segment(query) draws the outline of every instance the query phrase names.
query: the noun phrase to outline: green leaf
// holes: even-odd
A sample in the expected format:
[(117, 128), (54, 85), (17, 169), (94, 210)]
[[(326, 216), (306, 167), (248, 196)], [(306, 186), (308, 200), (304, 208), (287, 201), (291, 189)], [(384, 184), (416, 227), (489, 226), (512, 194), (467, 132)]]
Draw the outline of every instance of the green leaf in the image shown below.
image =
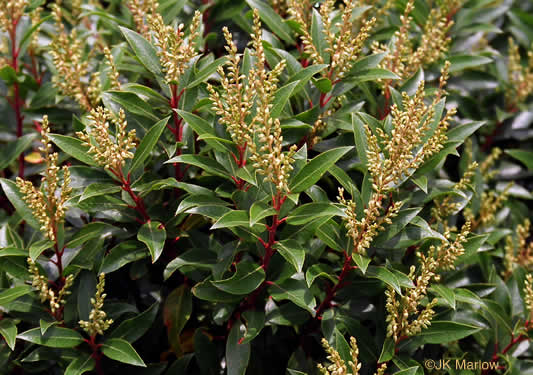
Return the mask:
[(228, 174), (228, 171), (225, 170), (223, 166), (216, 161), (210, 158), (204, 156), (188, 154), (185, 154), (174, 157), (164, 163), (166, 164), (173, 163), (183, 163), (193, 165), (200, 168), (204, 169), (205, 171), (214, 175), (229, 179), (231, 179)]
[(287, 84), (277, 89), (274, 95), (274, 98), (272, 102), (272, 108), (270, 114), (272, 118), (278, 118), (282, 112), (290, 98), (293, 94), (296, 87), (300, 81), (295, 81)]
[(48, 134), (53, 143), (55, 144), (64, 152), (87, 165), (94, 166), (98, 166), (98, 164), (94, 161), (92, 156), (88, 152), (89, 148), (82, 145), (84, 142), (76, 138), (71, 137), (58, 134)]
[(174, 272), (182, 267), (187, 266), (192, 266), (198, 269), (211, 269), (216, 262), (216, 254), (208, 250), (204, 249), (193, 249), (187, 251), (171, 261), (165, 269), (164, 274), (164, 280), (168, 279)]
[(278, 213), (275, 209), (260, 201), (255, 201), (250, 208), (250, 217), (249, 224), (251, 228), (258, 222), (264, 218), (275, 215)]
[(41, 329), (37, 328), (31, 329), (18, 335), (17, 338), (34, 344), (57, 348), (72, 348), (77, 346), (83, 342), (83, 337), (76, 330), (54, 326), (48, 329), (45, 335), (41, 335)]
[(493, 61), (491, 58), (483, 56), (467, 55), (458, 55), (454, 56), (450, 56), (446, 58), (451, 63), (449, 71), (451, 73), (488, 64)]
[(249, 342), (243, 343), (245, 330), (243, 325), (237, 323), (233, 325), (228, 337), (226, 344), (226, 353), (227, 375), (245, 375), (251, 352), (251, 347)]
[(363, 82), (381, 80), (397, 80), (401, 78), (394, 73), (388, 70), (380, 68), (372, 68), (370, 69), (357, 71), (352, 75), (350, 76), (350, 80), (356, 81), (360, 83)]
[(106, 104), (109, 108), (108, 102), (111, 101), (116, 103), (125, 109), (126, 111), (154, 121), (158, 121), (158, 117), (154, 114), (151, 106), (137, 95), (133, 93), (129, 92), (121, 91), (114, 91), (113, 90), (102, 93), (102, 99)]
[(100, 237), (106, 235), (116, 228), (107, 223), (101, 222), (93, 222), (87, 224), (80, 229), (69, 241), (66, 246), (68, 248), (73, 248), (82, 245), (92, 239)]
[(505, 153), (518, 160), (524, 164), (528, 169), (528, 170), (533, 171), (533, 152), (531, 151), (526, 151), (518, 149), (512, 149), (508, 150), (505, 150)]
[(132, 346), (126, 341), (122, 339), (118, 338), (113, 338), (105, 341), (102, 345), (101, 350), (104, 355), (114, 360), (136, 366), (147, 367), (143, 361)]
[(159, 303), (156, 302), (147, 309), (141, 313), (129, 319), (125, 320), (109, 334), (108, 338), (121, 338), (131, 343), (135, 342), (145, 334), (151, 327), (159, 309)]
[(315, 280), (319, 277), (323, 277), (328, 279), (334, 283), (336, 283), (339, 281), (334, 276), (334, 272), (332, 268), (325, 264), (314, 264), (307, 269), (305, 276), (306, 282), (310, 289)]
[(23, 196), (15, 182), (4, 178), (0, 178), (0, 184), (6, 196), (9, 200), (11, 204), (15, 207), (17, 213), (33, 228), (38, 230), (40, 227), (40, 225), (34, 216), (32, 211), (23, 200)]
[(69, 365), (66, 369), (64, 375), (81, 375), (87, 372), (92, 371), (95, 367), (95, 361), (91, 354), (87, 353), (79, 353), (77, 357), (72, 360)]
[(31, 258), (35, 261), (39, 256), (42, 252), (50, 248), (54, 245), (53, 241), (46, 239), (33, 243), (30, 247), (29, 250), (29, 254)]
[(384, 282), (388, 285), (392, 287), (398, 294), (402, 295), (400, 282), (393, 272), (383, 266), (369, 266), (367, 270), (367, 276), (372, 278), (376, 278)]
[(356, 254), (352, 254), (352, 258), (361, 272), (365, 275), (369, 264), (370, 264), (371, 260), (370, 258), (360, 255), (362, 254), (354, 253)]
[(219, 289), (212, 284), (211, 280), (208, 279), (195, 285), (192, 289), (193, 294), (198, 298), (204, 300), (208, 301), (217, 302), (230, 303), (239, 301), (243, 296), (234, 295), (223, 291)]
[(7, 344), (11, 350), (12, 352), (14, 349), (16, 340), (17, 332), (17, 327), (14, 322), (10, 319), (5, 318), (0, 321), (0, 333), (5, 340)]
[(215, 130), (211, 124), (202, 118), (192, 113), (181, 110), (177, 110), (177, 112), (181, 118), (183, 118), (188, 125), (198, 134), (200, 139), (204, 140), (205, 142), (216, 150), (222, 152), (228, 152), (231, 150), (227, 144), (232, 142), (225, 139), (220, 138), (216, 136)]
[(241, 226), (248, 227), (250, 220), (247, 211), (241, 210), (233, 210), (226, 213), (216, 221), (210, 229), (212, 230), (222, 228)]
[(36, 133), (30, 133), (18, 138), (13, 142), (8, 143), (0, 152), (0, 170), (2, 170), (9, 166), (18, 156), (30, 146), (32, 142), (36, 137)]
[(459, 340), (482, 330), (484, 328), (468, 324), (450, 321), (433, 321), (429, 327), (417, 335), (422, 337), (424, 343), (435, 344), (441, 344)]
[(299, 92), (311, 79), (314, 75), (325, 69), (329, 65), (325, 64), (313, 64), (299, 71), (288, 79), (287, 84), (294, 82), (298, 82), (298, 84), (294, 87), (293, 91), (293, 95)]
[(273, 248), (277, 250), (283, 257), (287, 261), (292, 265), (297, 273), (301, 273), (305, 260), (305, 250), (297, 241), (290, 239), (287, 240), (279, 241), (274, 244)]
[(381, 363), (390, 361), (394, 356), (395, 348), (395, 344), (394, 340), (390, 337), (387, 337), (384, 342), (380, 356), (377, 363)]
[(149, 253), (144, 245), (139, 242), (134, 240), (130, 240), (121, 243), (110, 250), (108, 255), (104, 259), (99, 272), (108, 273), (116, 271), (128, 263), (147, 257)]
[(295, 42), (292, 36), (292, 32), (291, 28), (287, 25), (282, 17), (272, 9), (272, 8), (268, 3), (258, 0), (246, 0), (246, 3), (253, 9), (258, 9), (261, 20), (277, 35), (286, 42), (292, 46)]
[(331, 91), (333, 86), (331, 80), (325, 77), (319, 79), (314, 82), (315, 85), (321, 93), (325, 94)]
[(165, 228), (161, 222), (155, 221), (149, 221), (144, 224), (140, 228), (137, 235), (137, 239), (145, 244), (148, 248), (150, 252), (152, 259), (153, 264), (160, 256), (163, 250), (166, 237), (166, 232)]
[(205, 67), (195, 75), (195, 79), (186, 86), (185, 89), (190, 89), (198, 85), (203, 82), (213, 74), (217, 71), (218, 67), (225, 64), (228, 59), (226, 56), (224, 56), (217, 59)]
[(242, 315), (246, 323), (246, 333), (243, 338), (241, 344), (245, 344), (251, 342), (261, 331), (265, 324), (265, 311), (247, 310)]
[(86, 199), (102, 195), (109, 195), (117, 193), (121, 191), (121, 187), (114, 183), (92, 183), (85, 189), (78, 202), (80, 202)]
[(456, 304), (455, 295), (454, 291), (452, 289), (440, 284), (436, 284), (432, 286), (431, 285), (430, 291), (436, 294), (440, 297), (453, 309), (455, 309)]
[(345, 217), (346, 215), (343, 209), (338, 205), (328, 202), (313, 202), (302, 205), (291, 211), (287, 219), (287, 223), (291, 225), (300, 225), (304, 224), (321, 217), (330, 216), (328, 217), (338, 216)]
[(180, 334), (191, 315), (192, 311), (192, 295), (188, 286), (182, 284), (181, 286), (173, 290), (166, 298), (163, 310), (163, 319), (167, 329), (167, 333), (170, 345), (176, 353), (180, 353), (181, 349)]
[(269, 289), (270, 294), (275, 301), (289, 300), (298, 306), (308, 311), (314, 316), (316, 303), (315, 298), (308, 288), (306, 282), (303, 280), (287, 279), (280, 283), (272, 283)]
[(353, 148), (351, 145), (347, 147), (341, 147), (332, 149), (324, 152), (314, 158), (300, 170), (296, 176), (292, 179), (290, 189), (292, 193), (296, 193), (301, 192), (307, 189), (317, 182), (327, 170), (337, 162), (344, 155)]
[(32, 292), (32, 287), (28, 285), (21, 285), (17, 286), (0, 291), (0, 306), (4, 306), (10, 302), (13, 301), (22, 296), (28, 294)]
[(381, 233), (376, 237), (372, 243), (375, 246), (380, 246), (400, 232), (415, 218), (422, 209), (422, 208), (413, 207), (402, 210), (398, 212), (397, 216), (392, 219), (392, 223), (387, 226), (385, 231)]
[(133, 171), (142, 166), (144, 162), (149, 156), (164, 130), (169, 119), (168, 117), (164, 119), (159, 121), (151, 127), (149, 131), (144, 136), (135, 152), (130, 169), (132, 171)]
[(152, 73), (157, 76), (161, 76), (162, 74), (160, 65), (155, 48), (144, 38), (139, 34), (133, 31), (123, 27), (119, 27), (122, 33), (138, 58), (141, 63)]
[(41, 335), (45, 335), (48, 329), (53, 326), (59, 323), (58, 321), (48, 321), (41, 319), (39, 321), (40, 331), (41, 329)]
[(446, 134), (448, 141), (458, 141), (462, 142), (468, 137), (478, 130), (481, 127), (486, 123), (482, 121), (477, 121), (475, 122), (471, 122), (457, 126), (448, 131)]
[(242, 261), (237, 264), (235, 273), (230, 278), (223, 280), (211, 282), (215, 287), (227, 293), (238, 295), (248, 294), (257, 289), (265, 279), (265, 272), (263, 267), (248, 261)]

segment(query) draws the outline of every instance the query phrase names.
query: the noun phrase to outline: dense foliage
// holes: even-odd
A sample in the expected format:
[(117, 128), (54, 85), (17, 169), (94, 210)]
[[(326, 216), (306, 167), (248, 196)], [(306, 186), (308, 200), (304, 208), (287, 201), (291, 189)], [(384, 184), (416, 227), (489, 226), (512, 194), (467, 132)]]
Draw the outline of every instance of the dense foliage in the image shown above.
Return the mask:
[[(0, 374), (99, 374), (307, 374), (532, 374), (533, 248), (530, 220), (533, 157), (531, 137), (533, 78), (533, 2), (521, 0), (173, 0), (83, 1), (0, 0), (1, 51), (0, 56), (0, 185)], [(465, 360), (463, 368), (431, 369), (441, 359)], [(491, 368), (467, 367), (480, 362), (491, 364)]]

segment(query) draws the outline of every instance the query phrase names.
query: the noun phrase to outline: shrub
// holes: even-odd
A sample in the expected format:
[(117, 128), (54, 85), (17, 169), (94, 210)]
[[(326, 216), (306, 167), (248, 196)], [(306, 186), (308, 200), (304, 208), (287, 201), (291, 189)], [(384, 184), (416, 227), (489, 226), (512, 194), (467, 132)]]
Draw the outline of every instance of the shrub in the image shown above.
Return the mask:
[(124, 370), (136, 374), (382, 374), (414, 375), (439, 370), (440, 360), (454, 359), (446, 371), (453, 374), (492, 373), (523, 374), (531, 372), (530, 323), (533, 312), (533, 243), (530, 239), (531, 137), (531, 94), (533, 90), (532, 4), (520, 1), (446, 0), (433, 1), (299, 0), (181, 0), (73, 1), (0, 0), (2, 119), (0, 239), (0, 361), (3, 373), (109, 374)]

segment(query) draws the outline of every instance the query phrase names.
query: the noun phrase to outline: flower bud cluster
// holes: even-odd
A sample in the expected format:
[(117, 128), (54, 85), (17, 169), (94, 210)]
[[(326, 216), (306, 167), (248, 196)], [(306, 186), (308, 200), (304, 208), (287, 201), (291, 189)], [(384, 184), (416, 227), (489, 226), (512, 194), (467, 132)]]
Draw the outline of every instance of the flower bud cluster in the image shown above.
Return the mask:
[(159, 49), (158, 54), (168, 83), (178, 84), (180, 76), (182, 76), (191, 60), (197, 56), (196, 45), (195, 41), (200, 34), (200, 28), (202, 13), (196, 10), (190, 26), (190, 35), (186, 41), (183, 23), (178, 25), (177, 29), (170, 25), (165, 25), (163, 18), (159, 13), (155, 12), (148, 16), (148, 20), (150, 28), (156, 39), (155, 44)]
[(507, 200), (509, 196), (509, 191), (513, 185), (513, 182), (509, 182), (500, 194), (493, 190), (483, 192), (480, 199), (481, 203), (477, 216), (474, 215), (471, 207), (465, 208), (464, 212), (465, 218), (472, 221), (473, 230), (474, 229), (492, 224), (496, 218), (496, 214)]
[(390, 287), (386, 292), (387, 299), (386, 308), (388, 312), (386, 320), (388, 322), (387, 335), (397, 342), (400, 337), (416, 335), (431, 324), (431, 320), (435, 312), (433, 308), (437, 303), (437, 299), (426, 302), (425, 306), (420, 307), (427, 297), (427, 290), (431, 282), (441, 280), (438, 272), (452, 269), (457, 258), (464, 254), (464, 245), (466, 241), (466, 236), (470, 233), (471, 223), (467, 221), (452, 243), (450, 232), (446, 232), (445, 236), (448, 241), (442, 243), (439, 247), (431, 245), (426, 255), (418, 251), (416, 255), (420, 263), (419, 272), (413, 264), (408, 275), (415, 287), (405, 291), (403, 296), (398, 297), (396, 291)]
[(244, 147), (248, 144), (251, 144), (254, 130), (254, 123), (248, 118), (255, 101), (255, 68), (248, 73), (249, 79), (247, 80), (245, 75), (240, 73), (239, 65), (241, 58), (237, 51), (237, 47), (233, 41), (232, 36), (227, 27), (223, 27), (223, 33), (227, 44), (225, 48), (229, 55), (229, 60), (227, 64), (227, 74), (223, 67), (219, 67), (218, 72), (221, 78), (221, 89), (217, 91), (211, 84), (207, 88), (210, 94), (210, 98), (213, 103), (213, 109), (217, 115), (221, 116), (219, 121), (225, 125), (233, 140), (239, 147)]
[(514, 109), (519, 104), (524, 103), (528, 96), (533, 93), (533, 48), (528, 51), (528, 58), (526, 67), (522, 65), (519, 49), (512, 38), (509, 38), (509, 49), (508, 72), (509, 85), (505, 96), (508, 109)]
[(333, 80), (342, 79), (350, 69), (353, 62), (358, 59), (364, 45), (364, 42), (369, 38), (370, 32), (376, 21), (375, 17), (364, 21), (358, 31), (354, 30), (352, 15), (355, 8), (359, 3), (355, 0), (343, 0), (344, 6), (342, 10), (341, 21), (333, 25), (332, 22), (332, 15), (335, 9), (336, 0), (327, 0), (322, 3), (320, 7), (320, 13), (324, 26), (324, 34), (327, 44), (325, 51), (329, 56), (326, 58), (320, 54), (317, 48), (318, 41), (314, 40), (311, 34), (311, 8), (308, 1), (290, 0), (288, 11), (293, 19), (300, 25), (301, 34), (301, 38), (303, 45), (303, 50), (308, 56), (310, 60), (317, 64), (329, 63), (329, 69), (326, 69), (322, 74)]
[[(403, 79), (407, 78), (423, 67), (431, 64), (441, 59), (448, 50), (452, 39), (447, 35), (453, 25), (453, 21), (449, 19), (448, 14), (447, 7), (442, 5), (432, 9), (423, 28), (420, 43), (415, 50), (410, 42), (409, 32), (412, 19), (410, 15), (414, 8), (415, 0), (409, 0), (406, 5), (402, 16), (400, 16), (401, 25), (398, 31), (395, 32), (392, 46), (383, 45), (376, 41), (371, 47), (375, 53), (387, 52), (387, 54), (381, 63), (380, 67), (387, 69), (398, 75)], [(393, 84), (395, 81), (388, 80), (386, 84)]]
[(372, 195), (361, 219), (357, 219), (356, 205), (353, 200), (347, 201), (344, 197), (344, 188), (339, 188), (339, 195), (336, 199), (345, 207), (347, 235), (351, 237), (353, 241), (353, 252), (360, 254), (364, 254), (366, 249), (369, 248), (372, 241), (377, 235), (381, 231), (385, 230), (385, 224), (391, 224), (394, 217), (396, 217), (404, 202), (395, 202), (391, 199), (382, 216), (381, 213), (383, 209), (382, 202), (384, 194), (375, 191)]
[(89, 83), (84, 82), (89, 75), (88, 70), (88, 61), (83, 59), (84, 41), (79, 38), (75, 28), (68, 35), (62, 20), (62, 10), (58, 4), (52, 4), (52, 14), (56, 24), (56, 33), (50, 44), (50, 53), (57, 72), (52, 79), (55, 86), (60, 90), (63, 95), (72, 97), (84, 110), (90, 111), (98, 100), (99, 92), (99, 80), (97, 74), (92, 74), (89, 79)]
[(530, 270), (533, 266), (533, 241), (526, 241), (530, 237), (531, 223), (529, 219), (525, 219), (523, 223), (517, 226), (516, 233), (516, 242), (513, 241), (513, 236), (507, 236), (504, 257), (504, 270), (501, 274), (506, 278), (510, 276), (517, 265), (523, 267), (527, 270)]
[[(367, 124), (365, 127), (368, 145), (369, 170), (373, 178), (374, 190), (379, 192), (392, 189), (404, 177), (420, 166), (427, 159), (441, 150), (446, 139), (446, 132), (449, 126), (449, 120), (455, 113), (454, 109), (449, 110), (441, 120), (435, 119), (435, 101), (429, 105), (424, 104), (424, 82), (422, 82), (413, 98), (409, 97), (404, 91), (403, 95), (402, 108), (396, 105), (392, 105), (391, 112), (393, 128), (389, 135), (379, 127), (373, 131)], [(432, 130), (430, 126), (433, 121), (438, 121), (437, 127), (429, 138), (425, 140)]]
[[(99, 107), (91, 111), (89, 117), (89, 131), (77, 132), (77, 136), (85, 142), (82, 144), (89, 147), (88, 153), (93, 155), (94, 161), (103, 167), (117, 171), (121, 169), (127, 159), (133, 158), (133, 153), (129, 150), (135, 147), (136, 143), (136, 131), (133, 129), (126, 133), (127, 123), (125, 113), (123, 109), (119, 110), (118, 118), (115, 118), (107, 108)], [(111, 134), (110, 127), (110, 123), (114, 123), (115, 133)]]
[(526, 306), (528, 314), (528, 320), (529, 320), (533, 319), (533, 275), (531, 274), (527, 274), (526, 277), (524, 288), (524, 293), (525, 297), (524, 299)]
[(48, 279), (44, 276), (40, 274), (39, 269), (34, 261), (29, 256), (27, 260), (29, 267), (29, 271), (32, 275), (32, 286), (38, 290), (41, 302), (49, 301), (50, 310), (52, 314), (56, 314), (66, 302), (65, 297), (72, 293), (68, 289), (71, 287), (74, 281), (74, 275), (70, 274), (66, 277), (60, 290), (56, 292), (51, 288), (49, 287)]
[(100, 273), (95, 296), (90, 300), (93, 307), (89, 315), (89, 321), (80, 320), (79, 324), (92, 338), (98, 334), (103, 335), (113, 322), (113, 319), (106, 319), (107, 315), (103, 309), (104, 300), (106, 296), (104, 292), (105, 282), (105, 273)]
[(359, 351), (355, 337), (350, 337), (350, 360), (347, 365), (340, 355), (338, 351), (331, 346), (326, 339), (322, 338), (321, 343), (328, 355), (327, 359), (332, 363), (328, 365), (317, 364), (318, 368), (322, 375), (358, 375), (361, 368), (361, 363), (358, 362)]
[(29, 0), (5, 0), (0, 3), (0, 31), (7, 31), (11, 29), (15, 23), (23, 16), (25, 8), (29, 5)]
[[(40, 229), (46, 237), (53, 241), (56, 241), (57, 225), (63, 222), (65, 214), (65, 206), (67, 201), (70, 197), (72, 189), (70, 186), (70, 174), (68, 166), (58, 167), (58, 153), (52, 153), (52, 147), (50, 143), (48, 118), (44, 115), (41, 127), (42, 144), (44, 146), (39, 148), (43, 156), (46, 166), (41, 182), (41, 188), (36, 188), (31, 181), (26, 181), (19, 177), (17, 177), (16, 183), (23, 195), (23, 200), (26, 202), (41, 225)], [(60, 193), (56, 194), (60, 184), (60, 168), (63, 175), (63, 180)]]
[(130, 11), (132, 15), (137, 31), (141, 33), (145, 38), (149, 39), (149, 28), (145, 21), (147, 17), (156, 13), (158, 2), (155, 0), (127, 0), (126, 5)]

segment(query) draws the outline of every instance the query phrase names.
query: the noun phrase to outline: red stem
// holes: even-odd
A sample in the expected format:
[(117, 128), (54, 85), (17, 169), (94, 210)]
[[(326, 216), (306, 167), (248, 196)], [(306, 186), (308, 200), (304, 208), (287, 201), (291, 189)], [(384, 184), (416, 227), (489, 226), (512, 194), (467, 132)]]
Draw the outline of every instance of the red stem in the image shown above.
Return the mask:
[(96, 344), (95, 339), (96, 335), (92, 335), (89, 339), (84, 339), (84, 340), (90, 347), (92, 351), (91, 357), (95, 360), (95, 370), (98, 375), (104, 375), (104, 372), (102, 367), (101, 362), (102, 355), (100, 351), (102, 344)]
[[(17, 128), (16, 132), (17, 138), (22, 137), (23, 133), (23, 120), (22, 109), (23, 103), (20, 96), (19, 87), (18, 82), (15, 81), (13, 85), (14, 91), (14, 95), (13, 106), (15, 113), (16, 122)], [(17, 26), (20, 19), (14, 19), (12, 22), (12, 28), (8, 31), (11, 43), (11, 56), (12, 54), (11, 66), (16, 73), (19, 71), (18, 60), (19, 51), (16, 46), (16, 40)], [(24, 172), (24, 155), (22, 152), (19, 157), (19, 169), (18, 176), (23, 178)]]
[(140, 221), (141, 224), (143, 224), (150, 221), (150, 217), (146, 211), (146, 207), (142, 198), (134, 193), (131, 187), (131, 176), (129, 172), (126, 179), (121, 169), (117, 171), (111, 168), (110, 170), (120, 181), (122, 189), (129, 194), (129, 195), (134, 202), (136, 206), (132, 206), (142, 217), (144, 221)]
[(344, 250), (344, 255), (345, 259), (341, 273), (338, 277), (338, 282), (332, 287), (328, 289), (325, 299), (322, 302), (317, 309), (315, 317), (316, 319), (321, 320), (323, 314), (326, 309), (332, 306), (333, 299), (338, 291), (343, 288), (347, 284), (345, 280), (351, 270), (352, 270), (358, 267), (351, 265), (352, 257)]
[[(181, 143), (183, 138), (183, 119), (179, 117), (176, 111), (178, 108), (180, 100), (184, 92), (184, 88), (178, 93), (178, 86), (172, 83), (171, 88), (172, 95), (171, 93), (170, 105), (172, 109), (173, 120), (174, 124), (174, 128), (170, 128), (174, 135), (176, 143)], [(184, 172), (181, 168), (181, 163), (174, 163), (175, 172), (175, 176), (176, 180), (181, 181), (184, 175)], [(176, 151), (176, 155), (178, 156), (182, 154), (181, 146), (179, 146)]]

